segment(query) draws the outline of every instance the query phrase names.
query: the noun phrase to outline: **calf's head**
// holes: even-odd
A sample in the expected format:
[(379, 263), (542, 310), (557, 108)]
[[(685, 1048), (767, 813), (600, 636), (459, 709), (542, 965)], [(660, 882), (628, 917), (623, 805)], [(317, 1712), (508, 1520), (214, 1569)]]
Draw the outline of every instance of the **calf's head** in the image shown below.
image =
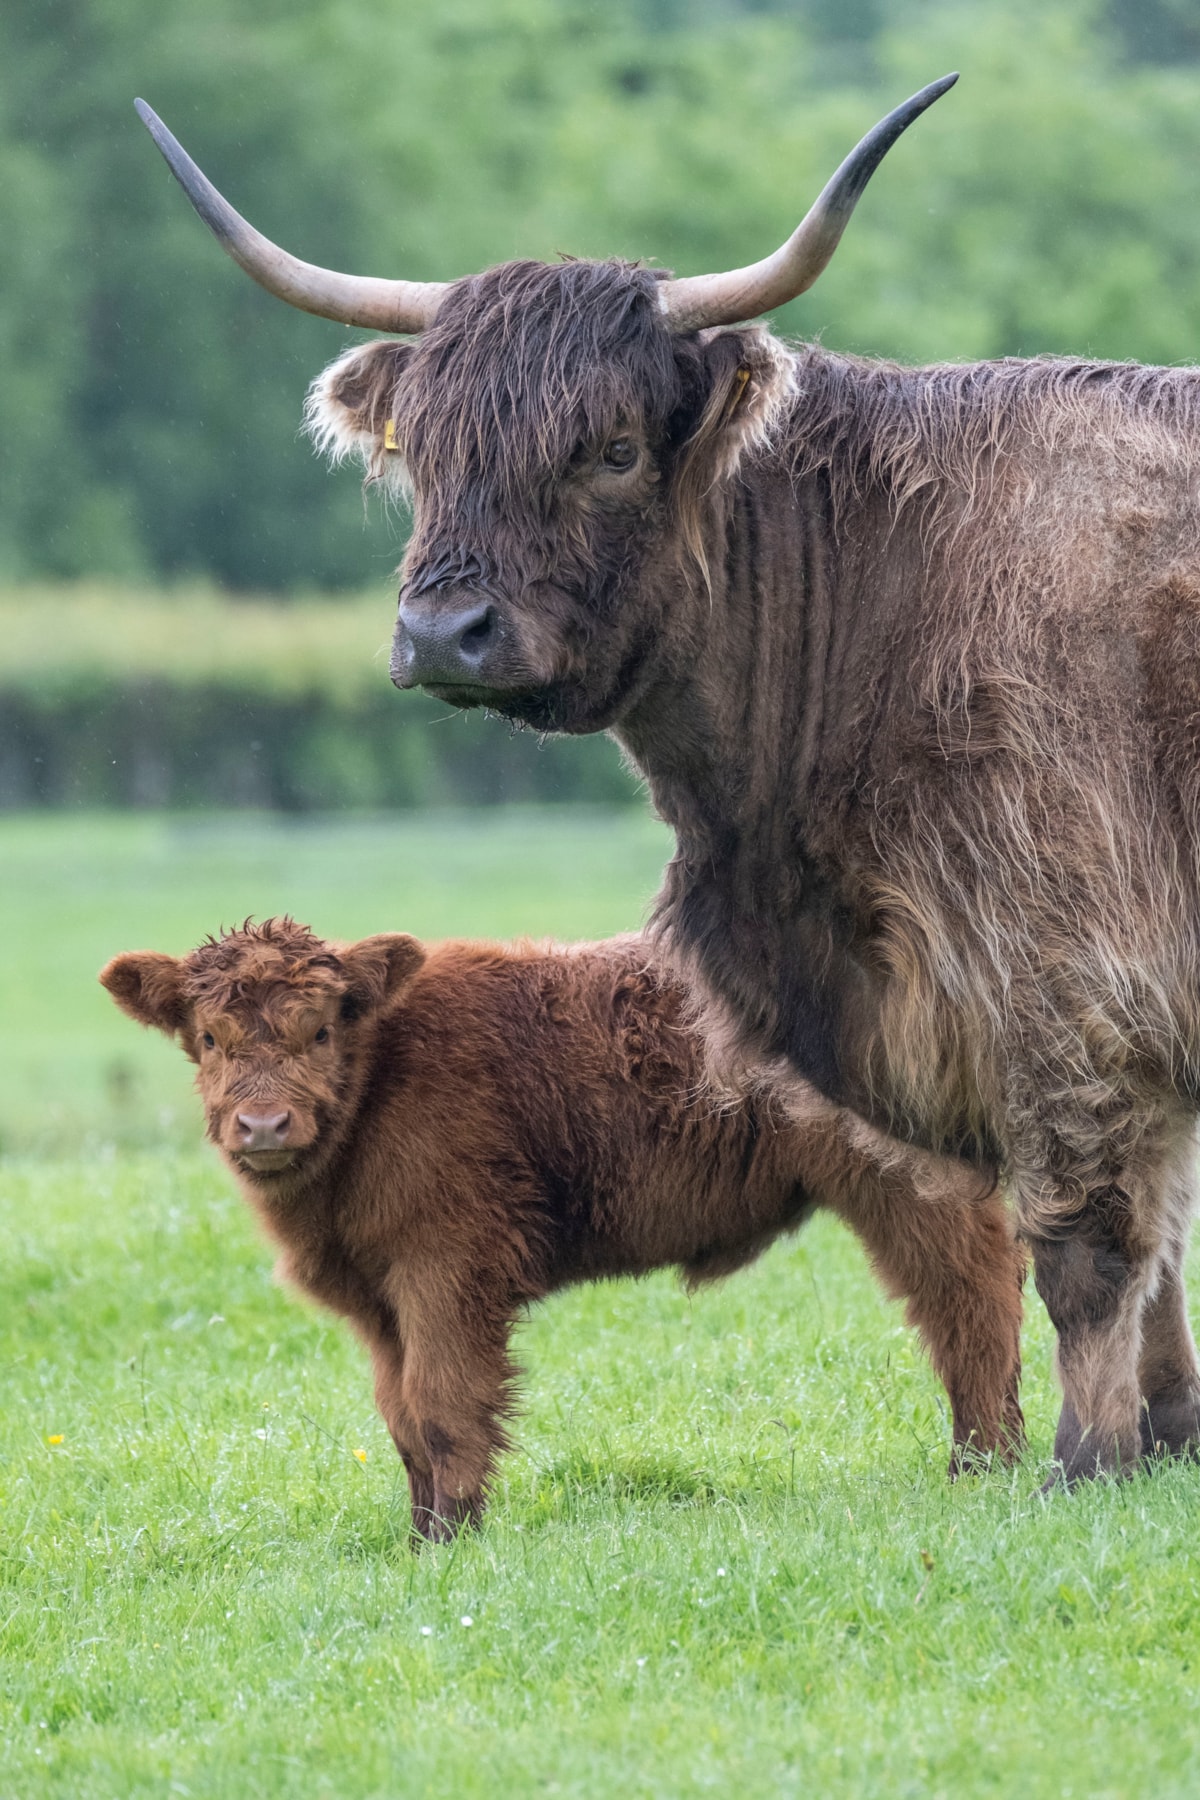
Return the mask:
[(243, 1174), (265, 1183), (319, 1167), (345, 1135), (359, 1090), (364, 1032), (373, 1016), (406, 985), (425, 958), (420, 944), (403, 934), (384, 934), (336, 948), (289, 919), (270, 919), (213, 937), (181, 959), (149, 950), (116, 956), (101, 972), (99, 979), (125, 1013), (174, 1037), (197, 1066), (196, 1086), (204, 1105), (208, 1135)]
[(310, 401), (310, 425), (317, 442), (336, 456), (357, 452), (372, 475), (412, 494), (416, 522), (403, 567), (391, 676), (400, 687), (420, 686), (461, 707), (485, 706), (542, 729), (591, 732), (613, 724), (688, 651), (676, 610), (679, 597), (704, 593), (704, 498), (770, 430), (788, 395), (792, 362), (763, 330), (739, 325), (803, 292), (827, 264), (864, 186), (899, 134), (955, 81), (952, 75), (932, 84), (887, 116), (845, 160), (793, 235), (773, 254), (742, 269), (676, 280), (622, 262), (510, 263), (453, 284), (379, 280), (313, 268), (264, 240), (224, 201), (148, 107), (137, 108), (188, 196), (230, 254), (260, 283), (290, 304), (343, 322), (414, 335), (416, 343), (381, 342), (350, 350), (316, 383)]

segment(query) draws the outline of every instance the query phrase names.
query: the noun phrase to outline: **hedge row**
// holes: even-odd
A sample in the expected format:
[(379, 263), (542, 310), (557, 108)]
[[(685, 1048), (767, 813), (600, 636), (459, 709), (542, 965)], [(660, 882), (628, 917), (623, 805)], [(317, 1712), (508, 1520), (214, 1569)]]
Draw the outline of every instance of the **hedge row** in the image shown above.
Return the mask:
[(572, 800), (619, 801), (631, 797), (633, 783), (608, 739), (545, 740), (392, 688), (385, 672), (390, 613), (387, 600), (237, 602), (200, 590), (158, 595), (100, 590), (26, 590), (0, 595), (0, 807), (266, 807), (301, 810)]

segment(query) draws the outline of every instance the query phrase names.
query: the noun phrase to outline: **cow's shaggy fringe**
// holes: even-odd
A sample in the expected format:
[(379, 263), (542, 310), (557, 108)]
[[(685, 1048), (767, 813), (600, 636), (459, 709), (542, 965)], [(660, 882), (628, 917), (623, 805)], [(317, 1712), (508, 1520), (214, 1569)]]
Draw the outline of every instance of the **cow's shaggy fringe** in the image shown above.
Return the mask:
[[(703, 517), (712, 487), (730, 474), (745, 451), (766, 448), (785, 415), (794, 377), (794, 359), (766, 329), (742, 333), (730, 343), (728, 381), (703, 394), (698, 349), (717, 333), (680, 341), (664, 332), (656, 294), (657, 273), (631, 263), (568, 261), (555, 265), (515, 261), (453, 285), (434, 323), (415, 346), (389, 343), (351, 349), (324, 371), (309, 391), (304, 422), (317, 450), (335, 463), (355, 455), (364, 465), (367, 483), (408, 501), (415, 468), (438, 471), (434, 501), (422, 511), (421, 538), (432, 544), (454, 543), (463, 555), (452, 569), (444, 551), (427, 578), (443, 580), (462, 572), (486, 583), (493, 570), (480, 561), (478, 545), (515, 515), (542, 535), (549, 533), (556, 484), (616, 434), (640, 428), (650, 442), (678, 438), (681, 417), (689, 420), (681, 452), (666, 471), (678, 539), (709, 580)], [(740, 365), (749, 365), (754, 378), (744, 395), (733, 379)], [(736, 431), (724, 430), (732, 392), (740, 402)], [(498, 360), (493, 346), (503, 332), (507, 354)]]
[(263, 991), (281, 993), (291, 987), (336, 991), (343, 972), (334, 952), (305, 926), (285, 915), (258, 921), (248, 918), (240, 925), (209, 936), (186, 958), (184, 988), (188, 1000), (226, 1010), (238, 1005), (252, 1007), (260, 1004)]

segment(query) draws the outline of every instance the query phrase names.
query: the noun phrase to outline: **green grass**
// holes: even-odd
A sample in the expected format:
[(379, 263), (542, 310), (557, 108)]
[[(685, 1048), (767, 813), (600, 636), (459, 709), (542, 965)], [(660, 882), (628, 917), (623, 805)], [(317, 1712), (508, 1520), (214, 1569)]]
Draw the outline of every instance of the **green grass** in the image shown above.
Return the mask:
[[(880, 1299), (851, 1238), (826, 1219), (719, 1288), (688, 1301), (668, 1277), (574, 1291), (539, 1309), (521, 1331), (525, 1408), (483, 1532), (451, 1548), (410, 1555), (405, 1494), (359, 1350), (343, 1329), (274, 1286), (267, 1253), (220, 1167), (196, 1147), (133, 1149), (69, 1107), (104, 1093), (87, 1068), (137, 1031), (93, 1005), (93, 969), (110, 950), (143, 941), (179, 949), (224, 916), (287, 905), (333, 932), (381, 929), (597, 932), (637, 921), (662, 854), (662, 837), (639, 816), (282, 828), (265, 823), (186, 830), (153, 820), (11, 821), (0, 824), (0, 1009), (13, 1039), (39, 1021), (41, 1064), (83, 1152), (12, 1156), (0, 1168), (0, 1796), (321, 1796), (728, 1795), (1185, 1796), (1200, 1789), (1200, 1476), (1180, 1467), (1046, 1501), (1038, 1495), (1055, 1415), (1045, 1315), (1030, 1304), (1026, 1396), (1034, 1445), (1024, 1468), (947, 1486), (948, 1430), (940, 1393), (895, 1308)], [(20, 1043), (6, 1045), (2, 1086), (20, 1082)], [(138, 1075), (156, 1101), (157, 1064)]]

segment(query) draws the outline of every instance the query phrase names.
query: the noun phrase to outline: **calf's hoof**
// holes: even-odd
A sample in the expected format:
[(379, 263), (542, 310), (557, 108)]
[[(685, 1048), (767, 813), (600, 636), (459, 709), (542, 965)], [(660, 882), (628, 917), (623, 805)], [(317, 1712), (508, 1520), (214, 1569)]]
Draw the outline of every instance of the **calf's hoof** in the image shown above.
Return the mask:
[(452, 1541), (464, 1529), (473, 1529), (479, 1526), (483, 1510), (483, 1497), (478, 1495), (452, 1497), (436, 1491), (432, 1506), (413, 1509), (412, 1529), (414, 1536), (414, 1547), (419, 1549), (423, 1543), (444, 1543)]
[(961, 1429), (956, 1421), (956, 1430), (948, 1472), (949, 1480), (954, 1481), (963, 1475), (982, 1473), (997, 1466), (1010, 1467), (1020, 1459), (1025, 1450), (1025, 1432), (1023, 1415), (1017, 1402), (1010, 1399), (998, 1428), (994, 1425), (985, 1431), (975, 1425), (968, 1431)]

